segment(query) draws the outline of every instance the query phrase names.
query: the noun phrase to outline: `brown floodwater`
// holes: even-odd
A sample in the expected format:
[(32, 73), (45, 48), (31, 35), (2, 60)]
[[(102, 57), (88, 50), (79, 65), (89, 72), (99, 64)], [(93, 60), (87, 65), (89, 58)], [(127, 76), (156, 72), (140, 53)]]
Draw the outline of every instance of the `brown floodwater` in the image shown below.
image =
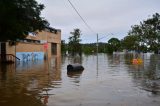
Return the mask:
[[(160, 106), (160, 55), (150, 54), (143, 54), (139, 55), (143, 61), (142, 63), (132, 64), (133, 55), (129, 54), (126, 55), (122, 54), (106, 55), (108, 54), (100, 54), (96, 55), (94, 54), (92, 55), (82, 55), (81, 57), (77, 56), (73, 57), (69, 56), (55, 57), (48, 61), (38, 61), (38, 60), (22, 62), (14, 64), (10, 64), (6, 65), (4, 64), (0, 65), (0, 106)], [(71, 72), (67, 72), (67, 65), (73, 63), (79, 63), (83, 65), (85, 69), (83, 71)]]

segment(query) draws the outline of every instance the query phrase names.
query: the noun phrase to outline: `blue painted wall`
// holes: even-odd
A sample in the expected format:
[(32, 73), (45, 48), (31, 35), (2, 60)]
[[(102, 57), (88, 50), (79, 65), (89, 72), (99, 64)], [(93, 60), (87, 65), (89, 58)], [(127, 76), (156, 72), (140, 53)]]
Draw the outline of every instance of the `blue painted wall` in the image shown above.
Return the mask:
[(44, 52), (17, 52), (16, 54), (16, 58), (17, 56), (20, 60), (21, 61), (25, 61), (38, 60), (43, 60), (44, 58)]

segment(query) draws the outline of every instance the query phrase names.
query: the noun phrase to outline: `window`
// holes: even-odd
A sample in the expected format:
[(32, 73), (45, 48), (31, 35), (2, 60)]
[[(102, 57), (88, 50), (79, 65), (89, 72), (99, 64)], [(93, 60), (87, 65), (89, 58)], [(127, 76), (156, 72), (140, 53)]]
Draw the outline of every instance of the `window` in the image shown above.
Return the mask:
[(52, 43), (51, 46), (51, 51), (52, 55), (57, 55), (57, 44), (56, 43)]

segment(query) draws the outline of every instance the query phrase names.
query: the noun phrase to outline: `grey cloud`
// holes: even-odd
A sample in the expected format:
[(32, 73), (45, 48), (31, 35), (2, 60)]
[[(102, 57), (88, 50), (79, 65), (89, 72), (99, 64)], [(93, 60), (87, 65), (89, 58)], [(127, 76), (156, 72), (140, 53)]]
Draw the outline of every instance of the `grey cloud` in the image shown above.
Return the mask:
[[(71, 1), (75, 6), (81, 15), (96, 33), (116, 33), (117, 38), (122, 38), (126, 35), (129, 30), (131, 25), (139, 24), (139, 22), (144, 20), (148, 18), (148, 16), (154, 14), (155, 12), (159, 12), (160, 14), (160, 8), (159, 3), (160, 5), (160, 0), (71, 0)], [(79, 28), (81, 29), (83, 34), (82, 37), (82, 42), (85, 38), (84, 42), (94, 42), (96, 38), (96, 34), (94, 35), (85, 25), (67, 1), (68, 0), (37, 0), (37, 1), (45, 4), (46, 6), (45, 10), (42, 12), (42, 16), (43, 16), (50, 22), (53, 27), (57, 28), (62, 29), (62, 39), (65, 39), (69, 37), (69, 33), (75, 28)]]

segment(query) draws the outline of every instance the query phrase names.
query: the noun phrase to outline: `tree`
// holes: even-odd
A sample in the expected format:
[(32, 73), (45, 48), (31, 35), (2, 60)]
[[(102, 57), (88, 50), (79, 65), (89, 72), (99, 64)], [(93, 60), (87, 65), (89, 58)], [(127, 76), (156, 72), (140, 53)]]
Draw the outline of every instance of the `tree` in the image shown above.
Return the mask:
[[(111, 51), (111, 52), (116, 51), (120, 49), (121, 43), (119, 39), (117, 38), (112, 38), (108, 40), (109, 47)], [(111, 48), (112, 48), (112, 49), (111, 50)]]
[(128, 35), (133, 36), (137, 36), (138, 39), (137, 40), (139, 48), (143, 48), (144, 46), (148, 47), (149, 50), (157, 52), (159, 47), (160, 47), (160, 35), (158, 33), (157, 25), (158, 27), (160, 24), (160, 15), (158, 13), (154, 13), (156, 14), (153, 14), (151, 18), (147, 18), (149, 19), (142, 21), (144, 22), (140, 22), (140, 25), (135, 25), (130, 28), (133, 28), (129, 31)]
[(69, 34), (73, 35), (69, 37), (68, 49), (70, 53), (74, 54), (75, 53), (80, 53), (81, 51), (81, 46), (80, 41), (81, 43), (80, 35), (81, 37), (81, 33), (80, 29), (76, 28), (78, 29), (74, 29), (74, 31)]
[(138, 49), (137, 46), (138, 48), (137, 38), (138, 40), (137, 36), (131, 35), (129, 36), (123, 37), (125, 38), (121, 41), (122, 43), (122, 48), (125, 49), (130, 50), (134, 50)]
[(82, 49), (83, 53), (87, 54), (91, 54), (92, 52), (96, 51), (95, 44), (82, 44)]
[(61, 40), (61, 52), (64, 53), (66, 52), (66, 45), (65, 40)]
[(34, 0), (0, 0), (0, 15), (1, 13), (0, 20), (0, 41), (6, 41), (10, 40), (14, 41), (17, 39), (21, 39), (25, 38), (28, 34), (29, 32), (33, 32), (37, 30), (41, 30), (45, 28), (46, 25), (49, 25), (47, 21), (42, 17), (40, 17), (41, 12), (44, 8), (44, 6), (43, 4), (39, 4)]

